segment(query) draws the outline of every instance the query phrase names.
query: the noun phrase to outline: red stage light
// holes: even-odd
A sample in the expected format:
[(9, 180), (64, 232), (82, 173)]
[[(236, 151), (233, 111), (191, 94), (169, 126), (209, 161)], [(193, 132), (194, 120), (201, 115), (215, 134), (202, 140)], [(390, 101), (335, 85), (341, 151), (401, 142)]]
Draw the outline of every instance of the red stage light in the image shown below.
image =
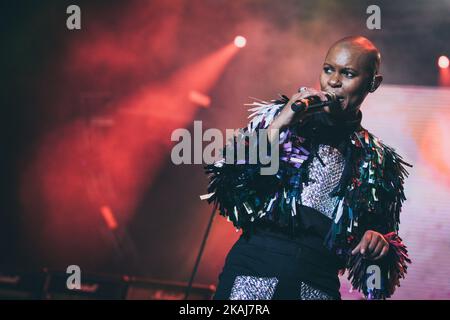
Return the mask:
[(443, 69), (448, 68), (450, 63), (449, 64), (449, 60), (447, 56), (440, 56), (438, 60), (438, 66)]
[(210, 97), (202, 93), (195, 90), (191, 90), (189, 93), (189, 100), (194, 103), (198, 104), (198, 105), (206, 108), (210, 106), (211, 101)]
[(114, 215), (110, 207), (106, 206), (102, 206), (100, 209), (102, 215), (107, 225), (110, 230), (115, 230), (116, 228), (117, 230), (118, 224)]

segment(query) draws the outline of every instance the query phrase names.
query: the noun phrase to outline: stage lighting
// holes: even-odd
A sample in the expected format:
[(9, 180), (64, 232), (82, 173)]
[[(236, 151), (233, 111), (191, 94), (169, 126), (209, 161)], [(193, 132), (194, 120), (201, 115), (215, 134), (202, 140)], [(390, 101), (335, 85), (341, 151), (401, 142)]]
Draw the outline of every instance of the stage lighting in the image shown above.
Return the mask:
[(234, 42), (235, 46), (239, 48), (243, 48), (246, 44), (246, 39), (242, 36), (236, 36), (234, 40)]
[(446, 56), (440, 56), (438, 60), (438, 66), (443, 69), (450, 67), (449, 66), (449, 58)]

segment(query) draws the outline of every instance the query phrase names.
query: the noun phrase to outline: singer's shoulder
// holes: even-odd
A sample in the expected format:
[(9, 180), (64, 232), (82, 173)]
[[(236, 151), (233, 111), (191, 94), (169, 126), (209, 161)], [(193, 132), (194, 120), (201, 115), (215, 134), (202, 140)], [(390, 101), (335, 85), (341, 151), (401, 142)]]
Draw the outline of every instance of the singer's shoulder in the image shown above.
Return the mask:
[(356, 132), (356, 138), (352, 142), (358, 147), (363, 147), (365, 151), (370, 154), (370, 158), (374, 163), (375, 167), (378, 167), (383, 170), (394, 170), (399, 174), (403, 175), (406, 171), (405, 167), (412, 167), (412, 165), (404, 160), (402, 156), (391, 146), (387, 144), (381, 139), (364, 128), (360, 128), (362, 129)]
[(384, 152), (385, 148), (391, 148), (387, 145), (378, 137), (365, 128), (361, 127), (359, 130), (355, 131), (355, 138), (351, 141), (358, 147), (362, 147), (367, 150), (371, 150), (380, 152)]

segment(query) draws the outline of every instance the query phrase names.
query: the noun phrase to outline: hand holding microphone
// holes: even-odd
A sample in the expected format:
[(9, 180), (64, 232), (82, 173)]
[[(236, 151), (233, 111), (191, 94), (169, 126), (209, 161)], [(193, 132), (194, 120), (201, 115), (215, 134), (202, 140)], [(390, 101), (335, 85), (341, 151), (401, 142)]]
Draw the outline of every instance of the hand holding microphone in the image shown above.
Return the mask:
[(316, 95), (305, 98), (298, 100), (291, 104), (291, 108), (294, 112), (311, 111), (313, 110), (324, 109), (324, 107), (329, 106), (335, 105), (339, 102), (336, 94), (327, 92), (324, 94), (326, 99), (324, 102), (323, 98)]
[[(318, 111), (325, 110), (330, 106), (337, 103), (338, 99), (335, 94), (321, 91), (311, 88), (301, 87), (298, 92), (294, 94), (277, 117), (273, 121), (268, 128), (281, 130), (286, 127), (288, 127), (301, 121), (313, 113)], [(269, 141), (272, 141), (275, 130), (269, 130)]]

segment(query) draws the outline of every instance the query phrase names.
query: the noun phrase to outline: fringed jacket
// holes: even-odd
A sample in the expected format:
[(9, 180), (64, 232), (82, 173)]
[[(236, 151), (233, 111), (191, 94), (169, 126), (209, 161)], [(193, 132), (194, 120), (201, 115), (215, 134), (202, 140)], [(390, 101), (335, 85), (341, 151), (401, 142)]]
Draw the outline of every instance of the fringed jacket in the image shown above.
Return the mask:
[[(344, 128), (344, 167), (338, 184), (330, 194), (336, 200), (334, 209), (331, 214), (332, 223), (323, 245), (345, 261), (345, 267), (339, 271), (343, 275), (346, 269), (353, 288), (363, 292), (367, 299), (385, 299), (392, 295), (407, 271), (407, 263), (411, 263), (406, 248), (398, 234), (401, 208), (405, 198), (403, 184), (408, 174), (404, 167), (409, 165), (391, 148), (360, 126), (361, 117)], [(249, 160), (249, 148), (245, 152), (245, 160), (229, 163), (224, 160), (230, 147), (237, 149), (237, 135), (222, 151), (223, 159), (204, 167), (210, 179), (208, 190), (208, 203), (213, 202), (218, 208), (220, 213), (233, 223), (237, 229), (250, 230), (255, 221), (264, 220), (279, 225), (295, 227), (295, 217), (297, 213), (297, 205), (301, 203), (302, 185), (308, 181), (307, 163), (313, 154), (317, 152), (317, 144), (312, 143), (311, 135), (307, 135), (308, 128), (298, 128), (294, 126), (280, 131), (279, 158), (279, 168), (275, 175), (261, 175), (262, 164), (253, 164)], [(290, 99), (282, 94), (279, 99), (270, 101), (256, 101), (250, 104), (252, 113), (247, 127), (243, 129), (243, 133), (258, 134), (261, 129), (266, 129)], [(372, 261), (364, 258), (361, 254), (351, 255), (351, 251), (359, 242), (367, 230), (373, 230), (382, 233), (390, 246), (388, 254), (380, 260)], [(379, 272), (379, 281), (372, 282), (373, 278), (372, 272)]]

